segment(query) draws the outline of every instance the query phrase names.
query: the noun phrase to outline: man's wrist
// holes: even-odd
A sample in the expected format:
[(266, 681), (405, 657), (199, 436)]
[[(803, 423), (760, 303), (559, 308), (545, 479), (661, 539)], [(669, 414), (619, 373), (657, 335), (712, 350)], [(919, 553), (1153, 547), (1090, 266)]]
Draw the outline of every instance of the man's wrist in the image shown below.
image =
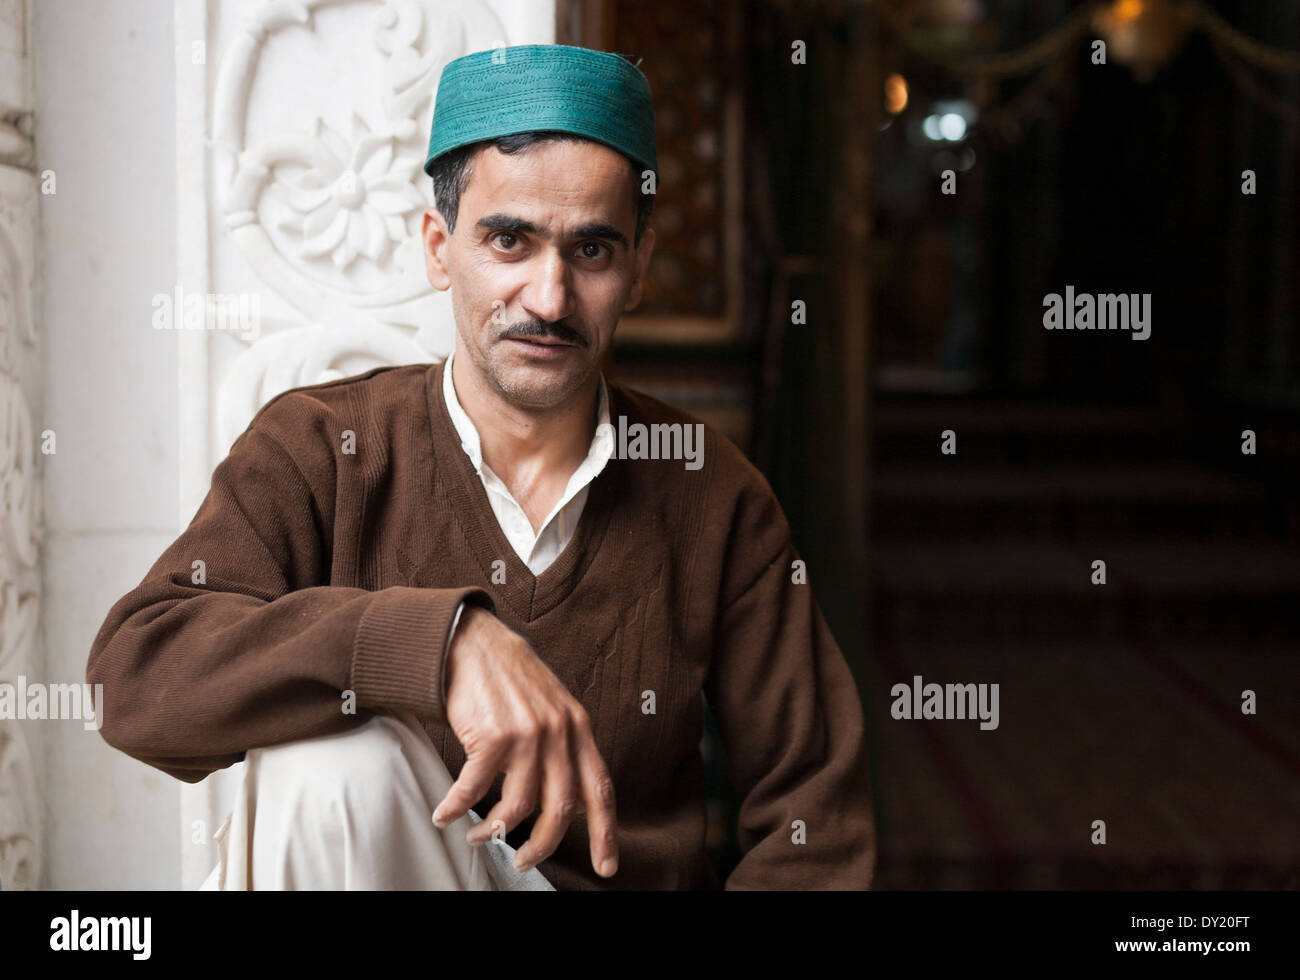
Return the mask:
[(443, 653), (441, 669), (441, 675), (438, 681), (441, 694), (439, 702), (446, 706), (447, 682), (449, 672), (448, 667), (451, 657), (451, 650), (457, 627), (467, 604), (467, 600), (462, 600), (456, 610), (448, 635), (447, 643)]
[(441, 588), (421, 588), (406, 586), (391, 586), (372, 595), (356, 629), (349, 686), (355, 693), (358, 707), (408, 711), (439, 724), (446, 722), (443, 692), (449, 632), (458, 609), (465, 601), (492, 609), (492, 598), (479, 587)]

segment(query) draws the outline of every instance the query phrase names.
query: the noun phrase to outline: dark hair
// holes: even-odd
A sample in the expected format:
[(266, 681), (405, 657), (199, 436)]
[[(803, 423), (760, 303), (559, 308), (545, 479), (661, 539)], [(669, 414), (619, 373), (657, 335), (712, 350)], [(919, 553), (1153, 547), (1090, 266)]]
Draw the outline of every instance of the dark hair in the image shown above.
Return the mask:
[[(535, 131), (505, 136), (460, 147), (439, 156), (432, 165), (432, 180), (436, 207), (444, 216), (449, 232), (454, 232), (460, 198), (466, 187), (474, 155), (478, 149), (493, 146), (503, 154), (512, 154), (543, 142), (553, 141), (576, 142), (596, 142), (577, 135), (558, 131)], [(638, 244), (648, 224), (655, 195), (640, 192), (641, 166), (625, 156), (630, 165), (636, 188), (636, 222), (634, 245)]]

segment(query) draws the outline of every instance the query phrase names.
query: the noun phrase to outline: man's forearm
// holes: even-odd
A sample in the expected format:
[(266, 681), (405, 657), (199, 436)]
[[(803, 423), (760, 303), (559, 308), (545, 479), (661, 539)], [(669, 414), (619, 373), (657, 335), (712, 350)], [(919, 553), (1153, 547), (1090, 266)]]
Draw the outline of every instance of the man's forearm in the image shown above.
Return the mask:
[(345, 729), (369, 709), (406, 710), (438, 722), (445, 719), (442, 680), (452, 623), (464, 599), (473, 596), (490, 605), (487, 593), (474, 587), (431, 589), (397, 586), (377, 591), (318, 583), (329, 580), (328, 550), (308, 506), (312, 494), (295, 465), (272, 438), (250, 428), (214, 473), (212, 488), (187, 530), (169, 547), (139, 585), (114, 604), (94, 641), (87, 665), (87, 682), (104, 686), (101, 734), (112, 746), (189, 782), (239, 760), (248, 749)]

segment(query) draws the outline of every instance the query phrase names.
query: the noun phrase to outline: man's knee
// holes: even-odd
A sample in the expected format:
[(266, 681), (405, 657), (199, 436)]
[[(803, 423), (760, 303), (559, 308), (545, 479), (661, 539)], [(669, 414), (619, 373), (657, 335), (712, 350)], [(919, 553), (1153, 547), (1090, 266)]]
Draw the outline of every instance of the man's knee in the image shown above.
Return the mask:
[[(381, 713), (345, 732), (285, 743), (258, 750), (259, 784), (274, 787), (276, 792), (291, 792), (301, 809), (329, 809), (340, 801), (373, 804), (377, 801), (401, 798), (418, 782), (412, 769), (414, 751), (437, 757), (430, 744), (421, 745), (400, 728), (405, 723)], [(438, 758), (435, 767), (445, 770)], [(428, 767), (429, 760), (420, 760)]]
[(432, 824), (431, 811), (451, 785), (451, 777), (429, 738), (413, 717), (382, 713), (344, 732), (250, 751), (245, 791), (257, 815), (247, 820), (254, 875), (263, 888), (422, 888), (455, 889), (496, 887), (482, 857), (464, 841), (464, 828), (441, 832)]

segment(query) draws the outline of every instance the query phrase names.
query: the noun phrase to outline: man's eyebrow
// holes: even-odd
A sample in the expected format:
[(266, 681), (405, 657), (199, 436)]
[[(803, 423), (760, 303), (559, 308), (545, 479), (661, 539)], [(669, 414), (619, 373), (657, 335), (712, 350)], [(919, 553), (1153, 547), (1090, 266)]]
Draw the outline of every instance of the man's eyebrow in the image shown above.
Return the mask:
[[(542, 234), (541, 229), (532, 222), (522, 218), (498, 212), (486, 215), (477, 222), (476, 227), (481, 231), (507, 231), (538, 235)], [(572, 235), (576, 239), (603, 239), (626, 247), (628, 243), (627, 236), (614, 226), (604, 222), (593, 222), (579, 226)]]
[(535, 224), (527, 220), (502, 213), (492, 213), (481, 218), (477, 223), (476, 227), (483, 231), (505, 231), (522, 232), (530, 234), (537, 234), (541, 231)]
[(596, 222), (580, 226), (576, 231), (574, 237), (585, 239), (602, 239), (626, 246), (628, 244), (627, 237), (615, 227), (609, 224), (601, 222)]

